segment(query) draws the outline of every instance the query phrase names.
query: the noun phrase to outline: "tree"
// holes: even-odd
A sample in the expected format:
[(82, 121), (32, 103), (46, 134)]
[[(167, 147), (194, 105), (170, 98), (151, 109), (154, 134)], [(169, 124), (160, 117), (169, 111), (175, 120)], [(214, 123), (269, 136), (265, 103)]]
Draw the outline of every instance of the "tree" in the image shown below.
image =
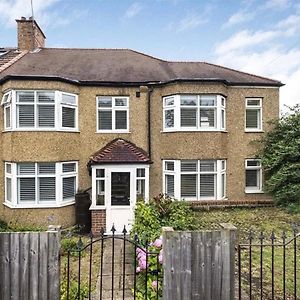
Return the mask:
[(281, 205), (286, 204), (290, 204), (293, 206), (300, 206), (300, 105), (296, 105), (295, 107), (289, 108), (290, 112), (282, 117), (276, 122), (274, 122), (274, 126), (272, 130), (268, 132), (262, 140), (262, 148), (259, 154), (262, 160), (262, 164), (265, 172), (265, 190), (273, 196), (276, 203)]

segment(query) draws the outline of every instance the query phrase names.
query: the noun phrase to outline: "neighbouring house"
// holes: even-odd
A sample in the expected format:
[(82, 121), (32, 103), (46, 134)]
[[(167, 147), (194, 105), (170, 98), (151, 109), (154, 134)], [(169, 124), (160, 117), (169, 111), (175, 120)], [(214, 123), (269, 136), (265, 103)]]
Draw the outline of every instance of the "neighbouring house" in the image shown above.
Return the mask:
[(18, 57), (0, 72), (1, 112), (2, 129), (0, 134), (2, 161), (0, 187), (3, 202), (0, 206), (0, 219), (26, 224), (45, 225), (49, 223), (68, 225), (74, 224), (74, 199), (76, 191), (91, 188), (92, 202), (92, 229), (96, 234), (102, 226), (109, 229), (114, 222), (118, 230), (132, 223), (135, 204), (138, 199), (146, 199), (164, 193), (177, 199), (184, 199), (196, 205), (211, 203), (225, 205), (271, 200), (269, 196), (263, 193), (263, 178), (260, 160), (255, 157), (257, 147), (255, 143), (269, 127), (268, 121), (279, 116), (279, 89), (282, 83), (278, 81), (203, 62), (174, 62), (162, 60), (130, 49), (91, 49), (45, 48), (45, 35), (34, 20), (22, 18), (18, 21)]

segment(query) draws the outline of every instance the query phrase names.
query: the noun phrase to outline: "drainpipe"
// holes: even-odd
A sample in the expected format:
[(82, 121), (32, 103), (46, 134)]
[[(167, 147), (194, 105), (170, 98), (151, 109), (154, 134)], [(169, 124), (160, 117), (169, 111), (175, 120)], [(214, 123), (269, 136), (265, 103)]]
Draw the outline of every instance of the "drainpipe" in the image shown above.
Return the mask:
[(151, 95), (153, 91), (153, 89), (152, 88), (148, 86), (147, 100), (148, 110), (148, 154), (151, 161)]

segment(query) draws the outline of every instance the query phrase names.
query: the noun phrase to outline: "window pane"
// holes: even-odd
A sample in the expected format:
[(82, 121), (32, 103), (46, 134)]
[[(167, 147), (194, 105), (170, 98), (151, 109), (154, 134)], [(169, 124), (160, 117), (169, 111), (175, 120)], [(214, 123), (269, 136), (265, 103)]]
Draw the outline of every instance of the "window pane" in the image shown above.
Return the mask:
[(259, 189), (259, 177), (260, 171), (258, 170), (246, 170), (246, 187), (257, 187), (255, 188)]
[(215, 127), (215, 109), (211, 109), (201, 108), (200, 111), (200, 126), (203, 127)]
[(103, 169), (97, 169), (96, 172), (96, 177), (105, 177), (105, 170)]
[(11, 108), (12, 107), (8, 106), (6, 107), (5, 108), (5, 127), (7, 128), (11, 127)]
[(197, 109), (192, 109), (182, 108), (181, 111), (181, 127), (196, 127), (197, 125)]
[(6, 181), (6, 200), (10, 202), (11, 202), (11, 191), (12, 193), (11, 188), (12, 190), (11, 183), (11, 178), (8, 178), (7, 176)]
[(19, 185), (19, 202), (34, 202), (35, 200), (35, 178), (20, 178), (18, 179)]
[(197, 175), (195, 174), (182, 174), (181, 177), (181, 196), (182, 198), (187, 197), (197, 197)]
[(6, 173), (11, 174), (11, 164), (6, 164)]
[(96, 201), (96, 205), (104, 205), (105, 203), (105, 181), (103, 180), (97, 180), (96, 183), (96, 194), (97, 196)]
[(144, 168), (141, 168), (137, 169), (137, 177), (145, 177), (145, 169)]
[(225, 128), (225, 111), (223, 108), (221, 111), (221, 128)]
[(144, 200), (145, 198), (145, 179), (138, 179), (137, 182), (137, 189), (136, 194), (137, 194), (136, 196), (137, 200)]
[(221, 185), (222, 183), (221, 188), (221, 197), (224, 198), (225, 196), (225, 183), (226, 185), (225, 178), (225, 174), (222, 174), (221, 177)]
[(112, 128), (112, 111), (99, 111), (98, 114), (98, 122), (99, 130), (111, 130)]
[(43, 127), (54, 127), (55, 125), (55, 106), (53, 105), (39, 105), (38, 108), (38, 126)]
[(250, 106), (260, 106), (260, 100), (258, 99), (247, 99), (247, 105)]
[(75, 108), (66, 107), (62, 107), (62, 127), (73, 128), (75, 128), (75, 112), (76, 112)]
[(170, 161), (166, 161), (168, 162), (165, 162), (165, 170), (174, 171), (174, 162)]
[(247, 160), (247, 166), (251, 167), (252, 166), (260, 166), (261, 164), (259, 160)]
[(63, 200), (64, 200), (68, 198), (73, 198), (75, 196), (76, 184), (76, 177), (66, 177), (68, 178), (63, 178)]
[(200, 171), (203, 172), (214, 172), (215, 170), (216, 163), (215, 161), (205, 160), (201, 160), (200, 163)]
[(33, 163), (21, 163), (19, 164), (18, 165), (18, 175), (34, 175), (35, 173), (35, 164)]
[(63, 93), (62, 94), (62, 103), (76, 105), (76, 97), (75, 95), (71, 95)]
[(181, 161), (181, 171), (184, 172), (197, 172), (198, 168), (198, 164), (197, 161)]
[(34, 106), (32, 105), (19, 105), (18, 108), (18, 123), (20, 127), (34, 127)]
[(17, 102), (34, 102), (34, 92), (17, 92)]
[(115, 119), (116, 123), (115, 125), (115, 129), (127, 129), (127, 111), (115, 111)]
[(200, 106), (215, 106), (216, 104), (216, 96), (201, 96), (200, 101)]
[(194, 106), (196, 106), (198, 102), (197, 98), (198, 98), (197, 96), (193, 95), (183, 95), (181, 96), (180, 97), (180, 101), (181, 105)]
[(115, 106), (127, 106), (127, 98), (115, 98)]
[(112, 98), (110, 97), (99, 97), (98, 100), (98, 107), (112, 107)]
[(171, 110), (165, 110), (165, 128), (170, 128), (174, 127), (174, 111), (173, 109)]
[(174, 175), (165, 175), (165, 190), (166, 194), (172, 197), (174, 197)]
[(252, 128), (256, 129), (260, 128), (259, 120), (260, 116), (260, 110), (253, 109), (250, 109), (246, 110), (246, 128)]
[(55, 174), (55, 163), (39, 163), (38, 166), (38, 174)]
[(200, 197), (214, 197), (215, 195), (215, 175), (211, 174), (201, 174), (200, 177)]
[(174, 105), (174, 97), (168, 97), (164, 99), (165, 106), (169, 106)]
[(76, 164), (74, 163), (63, 163), (63, 173), (74, 172), (76, 171)]
[(56, 199), (55, 190), (55, 177), (50, 177), (52, 178), (39, 178), (39, 201), (54, 201), (54, 203)]
[(38, 92), (37, 94), (38, 102), (54, 102), (54, 92)]

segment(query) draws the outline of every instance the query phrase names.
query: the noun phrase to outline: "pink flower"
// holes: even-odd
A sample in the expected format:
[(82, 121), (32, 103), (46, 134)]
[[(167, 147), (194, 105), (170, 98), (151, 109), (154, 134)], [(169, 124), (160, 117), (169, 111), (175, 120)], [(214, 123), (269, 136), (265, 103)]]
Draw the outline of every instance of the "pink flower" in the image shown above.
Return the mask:
[(140, 260), (139, 263), (140, 270), (145, 270), (147, 267), (146, 260)]
[(157, 290), (157, 285), (158, 285), (156, 280), (151, 283), (153, 284), (151, 284), (153, 289), (156, 290)]
[(159, 238), (155, 240), (153, 244), (153, 246), (157, 247), (158, 248), (162, 247), (162, 240), (163, 239)]
[(163, 255), (161, 254), (159, 254), (159, 263), (162, 264), (163, 262)]
[(140, 273), (141, 272), (141, 268), (139, 267), (136, 268), (136, 273)]

